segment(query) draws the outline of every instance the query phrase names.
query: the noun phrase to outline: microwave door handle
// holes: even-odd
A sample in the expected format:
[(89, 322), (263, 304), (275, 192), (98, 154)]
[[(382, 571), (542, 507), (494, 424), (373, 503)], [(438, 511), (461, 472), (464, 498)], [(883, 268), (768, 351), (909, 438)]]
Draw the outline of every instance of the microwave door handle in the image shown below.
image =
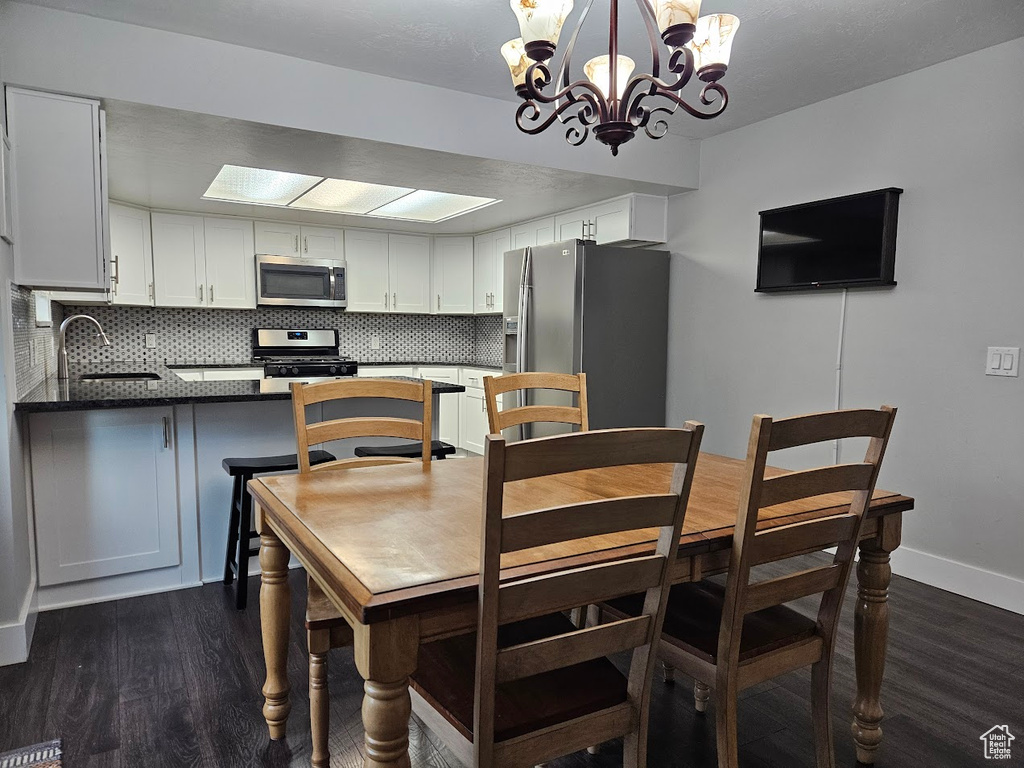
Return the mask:
[(329, 283), (329, 298), (332, 300), (337, 300), (336, 289), (336, 284), (335, 273), (334, 268), (328, 267)]

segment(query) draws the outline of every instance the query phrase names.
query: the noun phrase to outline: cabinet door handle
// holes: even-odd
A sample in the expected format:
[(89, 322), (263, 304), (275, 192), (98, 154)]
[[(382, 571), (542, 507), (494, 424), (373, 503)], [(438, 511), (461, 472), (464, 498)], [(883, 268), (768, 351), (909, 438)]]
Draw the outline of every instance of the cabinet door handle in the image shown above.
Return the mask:
[(308, 236), (307, 236), (303, 238), (303, 248), (305, 253), (308, 253), (309, 249), (308, 248)]
[(112, 279), (113, 285), (113, 292), (117, 294), (117, 287), (119, 283), (119, 258), (116, 254), (112, 257), (111, 261), (113, 269)]
[(395, 292), (396, 293), (392, 293), (392, 305), (391, 305), (393, 310), (397, 310), (397, 293)]
[(171, 446), (171, 436), (170, 419), (166, 416), (162, 418), (163, 434), (163, 447), (168, 450)]
[(384, 293), (385, 306), (385, 310), (389, 309), (389, 296), (387, 292)]
[(155, 286), (153, 282), (150, 282), (148, 288), (148, 292), (150, 299), (155, 301)]
[(294, 244), (294, 249), (295, 253), (299, 253), (299, 235), (297, 234), (295, 235)]
[(441, 296), (439, 293), (437, 296), (437, 308), (439, 312), (441, 309)]
[(201, 304), (203, 301), (203, 286), (201, 283), (198, 287), (198, 299)]
[(484, 398), (481, 398), (481, 411), (485, 413), (486, 411), (486, 402)]
[(210, 284), (209, 289), (209, 300), (211, 304), (214, 302), (214, 284)]

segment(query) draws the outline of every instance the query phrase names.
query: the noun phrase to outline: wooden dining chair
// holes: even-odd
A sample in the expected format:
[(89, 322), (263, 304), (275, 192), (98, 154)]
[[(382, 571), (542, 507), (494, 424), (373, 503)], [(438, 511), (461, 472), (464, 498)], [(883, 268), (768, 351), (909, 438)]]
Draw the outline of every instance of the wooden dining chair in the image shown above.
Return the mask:
[[(577, 425), (580, 431), (587, 431), (589, 427), (586, 382), (586, 373), (570, 374), (539, 372), (525, 372), (484, 378), (485, 399), (490, 432), (497, 435), (507, 428), (529, 423), (550, 422)], [(499, 410), (497, 397), (508, 392), (534, 389), (563, 391), (576, 394), (576, 406), (529, 405)]]
[[(846, 587), (863, 523), (897, 410), (886, 405), (879, 410), (851, 410), (828, 412), (773, 421), (769, 416), (757, 415), (753, 422), (726, 586), (706, 581), (672, 587), (659, 651), (662, 658), (694, 679), (695, 707), (703, 712), (710, 692), (714, 690), (719, 768), (738, 768), (737, 695), (741, 690), (802, 667), (811, 666), (811, 700), (817, 768), (834, 768), (830, 685), (836, 630)], [(764, 477), (768, 454), (776, 450), (854, 437), (870, 437), (864, 460)], [(853, 491), (849, 510), (842, 514), (757, 530), (759, 509), (826, 494)], [(789, 574), (751, 582), (751, 568), (836, 546), (832, 563)], [(641, 602), (636, 596), (601, 606), (603, 612), (617, 618), (636, 614)], [(816, 617), (810, 618), (784, 605), (788, 602), (821, 594)]]
[[(432, 382), (377, 379), (340, 379), (314, 384), (292, 383), (291, 388), (300, 472), (348, 469), (403, 463), (430, 463), (431, 456), (432, 408)], [(329, 696), (327, 678), (327, 657), (330, 649), (352, 645), (352, 631), (347, 623), (313, 579), (308, 577), (306, 622), (309, 662), (309, 686), (312, 741), (312, 767), (328, 768), (330, 760), (328, 743), (329, 731)], [(313, 465), (309, 460), (309, 446), (336, 440), (369, 436), (394, 437), (420, 441), (422, 449), (419, 458), (393, 457), (350, 457)], [(329, 420), (313, 424), (307, 422), (307, 407), (327, 402), (361, 398), (384, 398), (422, 403), (422, 419), (386, 417), (353, 417)]]
[[(485, 448), (478, 632), (428, 643), (420, 648), (418, 666), (411, 678), (413, 711), (468, 765), (486, 768), (535, 765), (609, 739), (625, 736), (624, 764), (633, 767), (645, 766), (650, 684), (671, 569), (675, 558), (704, 425), (688, 422), (684, 429), (621, 429), (562, 435), (509, 444), (499, 435), (488, 435)], [(501, 555), (578, 539), (657, 527), (659, 536), (653, 550), (624, 559), (595, 563), (513, 581), (500, 579)], [(531, 502), (544, 495), (544, 476), (622, 466), (629, 464), (674, 464), (674, 473), (663, 489), (651, 488), (648, 494), (596, 500), (583, 491), (571, 499), (560, 493), (556, 506), (537, 508)], [(580, 631), (560, 611), (639, 589), (645, 598), (638, 616)], [(628, 675), (621, 674), (606, 656), (632, 650)], [(502, 517), (505, 502), (532, 510)]]

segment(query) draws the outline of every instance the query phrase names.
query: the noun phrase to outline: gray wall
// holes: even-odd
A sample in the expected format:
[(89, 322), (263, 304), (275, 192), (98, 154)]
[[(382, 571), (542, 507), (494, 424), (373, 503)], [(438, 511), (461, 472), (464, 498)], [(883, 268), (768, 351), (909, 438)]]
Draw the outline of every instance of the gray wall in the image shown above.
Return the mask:
[[(672, 425), (691, 417), (706, 422), (705, 449), (742, 457), (753, 413), (788, 415), (833, 407), (841, 293), (755, 296), (759, 210), (889, 186), (901, 187), (895, 290), (849, 291), (846, 322), (842, 406), (897, 405), (900, 411), (879, 485), (916, 496), (917, 510), (905, 516), (904, 547), (892, 560), (896, 571), (1024, 613), (1024, 471), (1024, 379), (984, 377), (986, 346), (1024, 346), (1024, 89), (1024, 39), (1020, 39), (788, 113), (702, 142), (700, 190), (673, 197), (670, 206), (672, 264), (668, 417)], [(831, 460), (830, 449), (789, 457), (790, 464)], [(844, 446), (844, 461), (856, 455)]]

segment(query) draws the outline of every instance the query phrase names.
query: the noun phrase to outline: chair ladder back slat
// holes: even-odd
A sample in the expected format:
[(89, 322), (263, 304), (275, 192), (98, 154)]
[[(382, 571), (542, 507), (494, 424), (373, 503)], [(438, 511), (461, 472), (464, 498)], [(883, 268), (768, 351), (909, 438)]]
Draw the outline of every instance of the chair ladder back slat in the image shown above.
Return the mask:
[(830, 547), (852, 538), (859, 523), (858, 515), (845, 514), (838, 516), (801, 522), (756, 532), (750, 546), (750, 562), (752, 566), (771, 562)]
[(751, 584), (744, 591), (742, 609), (745, 614), (753, 613), (761, 610), (833, 589), (839, 584), (843, 573), (842, 564), (830, 564)]
[(768, 452), (815, 443), (855, 437), (881, 438), (887, 434), (889, 418), (885, 410), (859, 409), (851, 409), (813, 414), (772, 421), (771, 430), (771, 437), (768, 447)]
[(550, 575), (545, 575), (505, 584), (500, 587), (498, 621), (502, 624), (569, 609), (582, 605), (595, 604), (625, 594), (646, 591), (659, 582), (665, 566), (665, 559), (657, 554), (644, 557), (603, 564), (587, 566)]
[(563, 635), (521, 644), (499, 650), (497, 656), (497, 682), (501, 683), (550, 671), (628, 650), (650, 642), (652, 618), (649, 614), (600, 625)]
[(675, 464), (680, 456), (686, 456), (693, 433), (665, 428), (635, 428), (606, 430), (548, 437), (524, 441), (506, 446), (505, 482), (509, 482), (548, 475), (634, 464)]
[(871, 484), (874, 473), (874, 466), (868, 463), (840, 464), (793, 472), (765, 479), (761, 486), (760, 507), (766, 507), (820, 495), (848, 491), (864, 490)]
[(335, 400), (361, 398), (376, 398), (399, 399), (417, 402), (423, 402), (425, 396), (422, 384), (418, 381), (401, 381), (392, 379), (358, 378), (349, 378), (303, 385), (305, 404), (310, 405)]
[(373, 436), (403, 438), (417, 441), (423, 437), (423, 422), (419, 420), (391, 417), (354, 417), (324, 421), (306, 427), (307, 440), (313, 444), (348, 438)]
[[(688, 421), (683, 430), (610, 430), (605, 433), (584, 432), (508, 445), (498, 433), (487, 436), (485, 449), (484, 528), (482, 533), (473, 750), (476, 765), (493, 765), (506, 757), (524, 765), (539, 762), (527, 757), (551, 749), (542, 739), (566, 740), (548, 728), (537, 732), (537, 743), (527, 735), (494, 745), (495, 688), (498, 683), (551, 671), (633, 648), (627, 691), (629, 702), (586, 716), (587, 723), (604, 723), (599, 732), (609, 734), (598, 741), (623, 735), (646, 721), (646, 697), (642, 695), (652, 676), (654, 664), (653, 644), (660, 632), (668, 593), (670, 565), (676, 554), (704, 425)], [(620, 505), (583, 503), (523, 513), (502, 520), (505, 482), (563, 472), (565, 466), (593, 468), (621, 466), (624, 451), (634, 451), (627, 463), (674, 464), (670, 486), (671, 514), (666, 517), (666, 496), (640, 496)], [(502, 584), (499, 575), (502, 549), (507, 551), (576, 538), (581, 530), (574, 518), (601, 517), (586, 530), (647, 530), (658, 527), (658, 541), (654, 553), (545, 574)], [(643, 614), (621, 622), (576, 630), (498, 650), (498, 625), (596, 602), (637, 591), (646, 591)], [(547, 451), (518, 451), (528, 444), (561, 439), (557, 444), (563, 454), (583, 454), (583, 460), (551, 462)], [(657, 450), (648, 433), (653, 431), (664, 446)], [(609, 520), (614, 512), (627, 522)], [(642, 449), (635, 452), (638, 431)], [(556, 535), (541, 531), (547, 524)], [(558, 521), (559, 512), (570, 522)], [(508, 534), (510, 546), (502, 541)]]
[[(589, 431), (589, 421), (585, 374), (568, 374), (548, 372), (525, 372), (484, 378), (485, 399), (490, 432), (496, 434), (507, 428), (530, 423), (547, 422), (579, 425), (579, 431)], [(527, 391), (536, 389), (553, 390), (574, 393), (576, 404), (572, 406), (528, 405), (502, 410), (498, 409), (498, 396), (515, 391)]]
[(505, 518), (502, 523), (502, 551), (507, 553), (554, 543), (644, 528), (652, 528), (672, 525), (678, 500), (675, 494), (664, 494), (613, 498), (542, 509)]

